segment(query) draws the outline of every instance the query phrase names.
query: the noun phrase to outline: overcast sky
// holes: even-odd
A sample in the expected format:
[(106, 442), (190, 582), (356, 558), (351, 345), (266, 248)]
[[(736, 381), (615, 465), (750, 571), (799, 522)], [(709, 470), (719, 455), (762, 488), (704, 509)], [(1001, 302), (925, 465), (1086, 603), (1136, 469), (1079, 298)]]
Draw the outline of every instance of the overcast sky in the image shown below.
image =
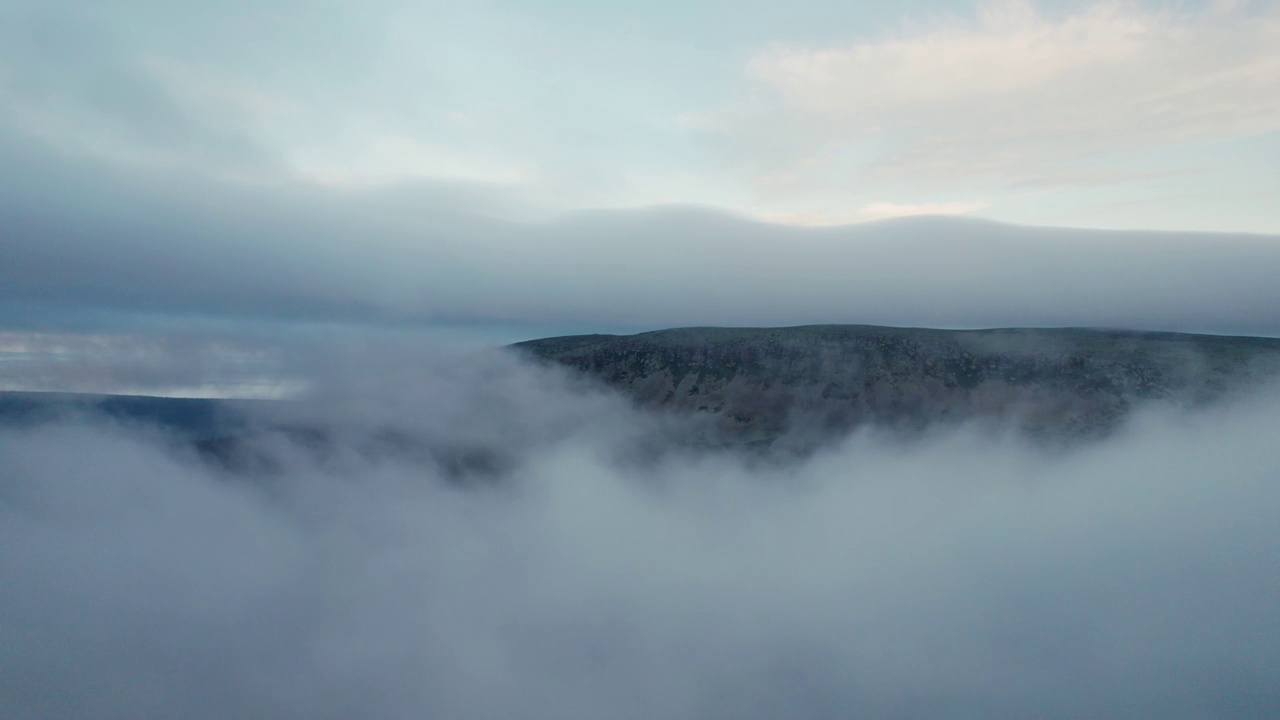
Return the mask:
[(36, 347), (119, 347), (120, 337), (271, 335), (284, 326), (442, 327), (482, 344), (577, 332), (625, 332), (671, 326), (855, 323), (957, 327), (1080, 325), (1280, 335), (1280, 4), (1259, 2), (1095, 3), (1026, 2), (791, 3), (370, 3), (11, 0), (0, 9), (0, 367)]
[(481, 184), (516, 201), (558, 210), (693, 203), (790, 224), (834, 224), (930, 211), (1041, 225), (1280, 233), (1280, 5), (1259, 1), (1102, 2), (914, 0), (899, 3), (795, 2), (445, 2), (390, 0), (357, 3), (263, 0), (211, 3), (163, 0), (9, 0), (0, 9), (0, 122), (24, 141), (130, 166), (173, 167), (248, 183), (316, 184), (352, 190), (411, 181)]

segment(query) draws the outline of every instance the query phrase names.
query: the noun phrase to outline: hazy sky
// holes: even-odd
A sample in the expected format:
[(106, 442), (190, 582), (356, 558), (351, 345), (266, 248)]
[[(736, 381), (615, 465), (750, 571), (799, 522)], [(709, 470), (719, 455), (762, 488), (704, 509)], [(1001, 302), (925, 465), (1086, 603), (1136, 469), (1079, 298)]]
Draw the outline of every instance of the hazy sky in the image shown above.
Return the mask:
[(555, 210), (693, 203), (790, 224), (831, 224), (927, 212), (971, 215), (1010, 222), (1085, 227), (1280, 232), (1280, 4), (1260, 1), (1094, 2), (909, 0), (901, 3), (702, 1), (627, 3), (236, 0), (216, 3), (164, 0), (10, 0), (0, 7), (0, 123), (13, 138), (130, 167), (176, 168), (249, 184), (322, 185), (354, 191), (414, 181), (478, 186), (510, 203)]
[(626, 332), (672, 326), (855, 323), (957, 327), (1080, 325), (1280, 335), (1280, 6), (1274, 3), (832, 2), (613, 3), (227, 2), (12, 0), (0, 5), (0, 386), (52, 347), (136, 360), (139, 349), (174, 343), (193, 369), (218, 345), (237, 358), (289, 330), (340, 340), (323, 328), (435, 328), (480, 344), (581, 332)]

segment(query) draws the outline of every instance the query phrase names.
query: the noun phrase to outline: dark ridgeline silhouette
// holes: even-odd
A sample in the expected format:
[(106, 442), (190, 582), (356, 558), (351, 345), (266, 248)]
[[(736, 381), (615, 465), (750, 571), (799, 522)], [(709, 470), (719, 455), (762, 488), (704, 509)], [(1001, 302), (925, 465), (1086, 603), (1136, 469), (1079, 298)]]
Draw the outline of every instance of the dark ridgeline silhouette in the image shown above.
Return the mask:
[(706, 441), (769, 445), (787, 437), (801, 442), (828, 439), (869, 423), (909, 431), (960, 421), (1010, 421), (1028, 434), (1047, 439), (1097, 438), (1113, 430), (1138, 406), (1155, 400), (1194, 405), (1225, 398), (1280, 374), (1280, 339), (1072, 328), (1040, 329), (947, 330), (840, 325), (777, 328), (682, 328), (627, 336), (591, 335), (550, 338), (519, 343), (515, 347), (540, 359), (578, 370), (630, 395), (638, 405), (707, 418)]

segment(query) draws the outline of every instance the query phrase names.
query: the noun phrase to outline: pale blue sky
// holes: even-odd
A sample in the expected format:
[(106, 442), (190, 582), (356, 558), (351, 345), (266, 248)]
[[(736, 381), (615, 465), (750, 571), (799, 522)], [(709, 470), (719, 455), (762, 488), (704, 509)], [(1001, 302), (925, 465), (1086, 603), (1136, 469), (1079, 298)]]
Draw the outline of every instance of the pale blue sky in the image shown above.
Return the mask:
[(294, 1), (202, 3), (125, 0), (114, 2), (19, 0), (0, 8), (0, 126), (13, 135), (122, 166), (176, 168), (236, 183), (329, 186), (353, 192), (422, 181), (477, 189), (501, 209), (551, 214), (582, 209), (693, 203), (787, 224), (837, 224), (926, 212), (963, 214), (1023, 224), (1280, 233), (1280, 6), (1273, 2), (899, 2), (437, 3), (403, 0), (351, 3)]

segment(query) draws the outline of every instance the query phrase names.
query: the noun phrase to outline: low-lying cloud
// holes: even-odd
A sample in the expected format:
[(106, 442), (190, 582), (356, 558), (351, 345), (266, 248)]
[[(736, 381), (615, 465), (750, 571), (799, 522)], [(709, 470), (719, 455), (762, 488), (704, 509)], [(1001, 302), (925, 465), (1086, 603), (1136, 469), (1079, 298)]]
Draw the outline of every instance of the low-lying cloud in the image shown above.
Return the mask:
[[(232, 470), (152, 431), (82, 420), (0, 432), (0, 703), (7, 717), (548, 718), (1002, 717), (1253, 718), (1276, 714), (1280, 635), (1276, 628), (1280, 452), (1271, 438), (1280, 410), (1275, 394), (1200, 412), (1148, 411), (1110, 440), (1063, 453), (958, 430), (904, 445), (868, 431), (804, 460), (762, 463), (728, 452), (634, 452), (673, 429), (561, 374), (487, 356), (388, 358), (317, 363), (316, 397), (257, 416), (252, 449), (272, 462)], [(427, 447), (488, 448), (506, 459), (458, 474), (403, 443), (370, 443), (391, 433)], [(306, 435), (267, 429), (302, 422), (323, 432)]]
[(573, 324), (593, 328), (854, 323), (941, 327), (1077, 325), (1260, 334), (1280, 334), (1280, 244), (1275, 237), (1225, 234), (1119, 232), (1021, 227), (969, 220), (917, 218), (836, 228), (785, 227), (692, 208), (592, 213), (536, 222), (495, 219), (482, 199), (443, 206), (435, 189), (359, 193), (317, 188), (246, 187), (189, 177), (115, 169), (4, 142), (0, 133), (0, 160), (17, 170), (0, 183), (0, 328), (86, 327), (101, 332), (103, 315), (243, 323), (247, 321), (378, 324), (481, 323)]

